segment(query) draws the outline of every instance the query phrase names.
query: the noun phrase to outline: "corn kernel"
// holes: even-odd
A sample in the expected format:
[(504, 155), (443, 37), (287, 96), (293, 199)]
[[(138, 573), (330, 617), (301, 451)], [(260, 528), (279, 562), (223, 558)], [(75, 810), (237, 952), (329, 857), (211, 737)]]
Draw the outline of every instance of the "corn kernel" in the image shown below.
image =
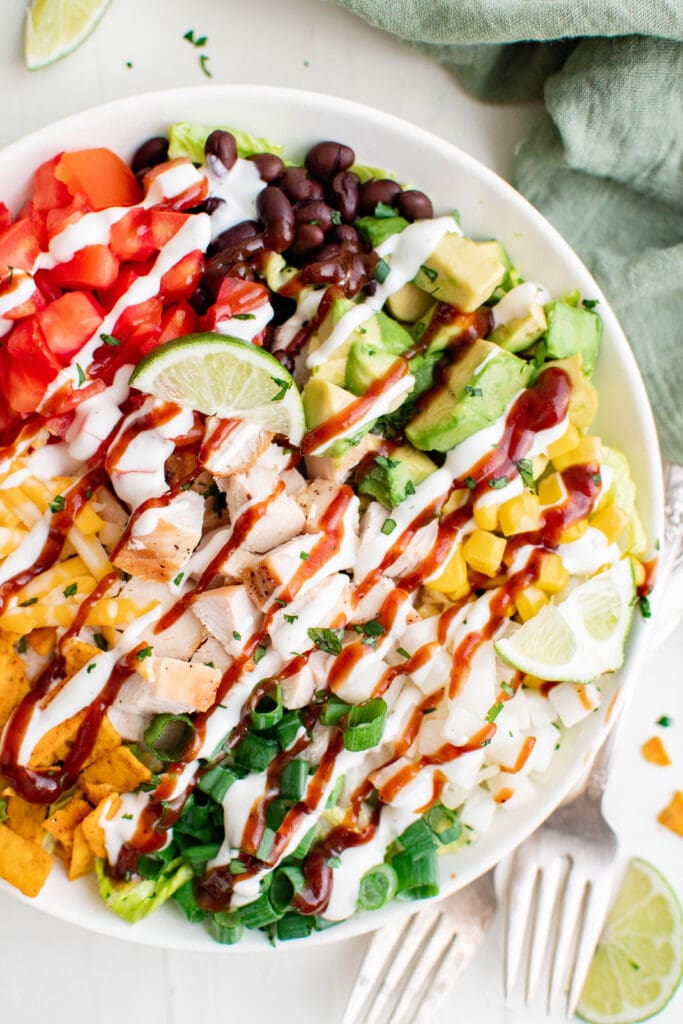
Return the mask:
[(635, 583), (637, 587), (641, 586), (646, 580), (646, 569), (640, 560), (630, 555), (630, 559), (633, 570)]
[(498, 511), (500, 506), (494, 503), (476, 503), (473, 510), (474, 519), (478, 527), (482, 530), (493, 532), (495, 531), (498, 523)]
[(531, 457), (533, 478), (536, 480), (543, 474), (549, 463), (549, 457), (546, 455), (536, 455)]
[(483, 530), (477, 529), (468, 537), (463, 546), (463, 552), (466, 562), (474, 569), (488, 576), (496, 575), (504, 554), (506, 543), (505, 539)]
[(560, 536), (559, 543), (562, 544), (570, 543), (579, 539), (584, 536), (588, 527), (588, 519), (581, 519), (565, 529)]
[(566, 491), (562, 479), (558, 473), (554, 473), (539, 482), (538, 487), (538, 495), (539, 501), (542, 506), (549, 506), (554, 505), (562, 501), (566, 498)]
[(523, 622), (525, 622), (534, 617), (549, 600), (547, 594), (537, 587), (532, 585), (525, 588), (516, 596), (515, 601), (516, 608)]
[(427, 584), (430, 589), (447, 594), (458, 591), (465, 587), (465, 594), (469, 589), (466, 564), (463, 555), (462, 550), (459, 546), (450, 558), (444, 570), (439, 577)]
[(559, 438), (547, 446), (547, 454), (551, 460), (575, 449), (578, 445), (580, 441), (580, 435), (575, 425), (570, 423), (565, 433)]
[(557, 593), (565, 587), (569, 579), (569, 574), (562, 561), (559, 555), (552, 553), (547, 553), (542, 556), (540, 569), (536, 584), (540, 589), (546, 593), (552, 594)]
[(525, 674), (522, 679), (522, 685), (530, 689), (540, 689), (544, 684), (545, 680), (530, 674)]
[(580, 438), (578, 445), (570, 451), (552, 459), (555, 469), (561, 472), (571, 466), (602, 462), (602, 443), (600, 438), (595, 436), (585, 436)]
[(91, 506), (86, 504), (79, 512), (74, 521), (79, 530), (86, 536), (92, 535), (97, 533), (104, 527), (105, 523), (103, 519), (97, 514)]
[(593, 516), (590, 521), (590, 525), (602, 531), (610, 544), (616, 542), (623, 533), (629, 523), (630, 518), (626, 512), (620, 507), (613, 503), (602, 509)]
[(504, 536), (510, 536), (521, 533), (536, 531), (540, 525), (540, 515), (539, 500), (537, 495), (529, 492), (525, 492), (509, 499), (500, 506), (499, 513), (500, 526)]

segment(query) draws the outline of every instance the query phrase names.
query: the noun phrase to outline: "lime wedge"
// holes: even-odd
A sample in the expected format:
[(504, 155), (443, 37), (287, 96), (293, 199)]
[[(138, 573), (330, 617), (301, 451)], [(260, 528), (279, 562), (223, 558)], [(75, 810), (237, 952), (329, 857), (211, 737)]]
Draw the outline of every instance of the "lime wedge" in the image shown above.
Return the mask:
[(103, 16), (112, 0), (31, 0), (27, 8), (24, 32), (24, 50), (26, 67), (30, 70), (35, 70), (51, 64), (75, 50), (92, 32)]
[(163, 344), (151, 352), (138, 364), (130, 379), (131, 385), (156, 397), (221, 418), (238, 418), (272, 432), (285, 435), (294, 444), (301, 442), (305, 429), (305, 419), (301, 397), (293, 378), (277, 359), (257, 346), (218, 334), (202, 333), (189, 336)]
[(647, 1019), (658, 1013), (669, 1001), (680, 982), (683, 971), (683, 911), (675, 894), (668, 883), (651, 864), (636, 858), (629, 864), (625, 878), (609, 915), (592, 962), (577, 1012), (579, 1016), (593, 1024), (630, 1024)]
[(576, 587), (564, 601), (556, 605), (547, 605), (513, 634), (496, 642), (495, 649), (501, 658), (519, 670), (549, 681), (571, 681), (585, 683), (606, 672), (620, 668), (623, 662), (625, 642), (632, 623), (635, 587), (631, 562), (628, 557)]

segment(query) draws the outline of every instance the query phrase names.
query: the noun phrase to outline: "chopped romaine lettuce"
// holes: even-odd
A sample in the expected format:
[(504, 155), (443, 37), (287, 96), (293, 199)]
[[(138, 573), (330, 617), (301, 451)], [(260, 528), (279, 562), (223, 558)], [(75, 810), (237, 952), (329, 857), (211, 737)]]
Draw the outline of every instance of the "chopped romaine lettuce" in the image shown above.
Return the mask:
[[(204, 147), (206, 139), (215, 128), (187, 123), (178, 123), (171, 126), (169, 134), (169, 159), (188, 157), (195, 163), (200, 164), (204, 162)], [(279, 144), (253, 135), (244, 131), (230, 127), (223, 129), (230, 132), (235, 137), (239, 157), (244, 158), (260, 153), (268, 152), (281, 155), (283, 147)]]
[(193, 869), (180, 858), (176, 858), (168, 864), (156, 879), (145, 879), (120, 882), (113, 879), (106, 874), (103, 859), (96, 860), (96, 869), (100, 893), (109, 908), (130, 923), (135, 923), (145, 917), (164, 903), (183, 885), (193, 877)]

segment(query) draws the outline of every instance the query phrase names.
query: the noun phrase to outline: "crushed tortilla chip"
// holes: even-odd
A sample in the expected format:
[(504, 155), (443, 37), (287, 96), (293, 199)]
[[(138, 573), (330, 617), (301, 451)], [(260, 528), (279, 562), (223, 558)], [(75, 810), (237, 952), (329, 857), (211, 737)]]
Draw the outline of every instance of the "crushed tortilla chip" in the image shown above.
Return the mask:
[(0, 823), (0, 877), (18, 889), (27, 897), (36, 897), (41, 890), (50, 872), (52, 865), (52, 857), (40, 846), (28, 840), (9, 829), (6, 825)]
[[(85, 709), (54, 727), (39, 740), (30, 758), (29, 764), (31, 768), (45, 769), (65, 760), (74, 742), (78, 729), (88, 710)], [(104, 753), (120, 744), (120, 737), (105, 715), (101, 725), (93, 749), (86, 761), (84, 767), (96, 760)]]
[(13, 832), (34, 843), (40, 845), (43, 835), (42, 824), (45, 818), (46, 810), (45, 805), (31, 803), (11, 792), (6, 799), (6, 819), (5, 823)]
[(75, 637), (69, 637), (63, 642), (61, 650), (65, 660), (65, 671), (67, 678), (70, 678), (83, 668), (92, 658), (98, 656), (100, 652), (99, 648)]
[(683, 837), (683, 791), (677, 790), (668, 805), (659, 814), (657, 818), (658, 822), (678, 835)]
[(79, 777), (79, 784), (92, 804), (96, 804), (111, 793), (130, 792), (142, 783), (151, 781), (151, 771), (135, 757), (128, 747), (121, 745), (104, 754), (82, 771)]
[(95, 862), (95, 856), (85, 836), (82, 824), (79, 824), (74, 831), (68, 872), (68, 878), (72, 881), (89, 873), (93, 870)]
[(30, 686), (25, 674), (22, 659), (12, 650), (1, 650), (0, 655), (0, 729), (1, 731), (12, 713), (23, 697), (29, 692)]
[(73, 797), (68, 804), (53, 813), (42, 822), (42, 828), (52, 836), (58, 844), (58, 852), (60, 847), (67, 854), (71, 852), (74, 841), (74, 833), (84, 818), (89, 814), (92, 808), (80, 793)]
[(28, 642), (37, 655), (43, 656), (48, 655), (55, 648), (57, 631), (55, 627), (39, 627), (32, 630), (28, 636)]
[(661, 766), (667, 766), (671, 764), (671, 760), (661, 740), (658, 736), (653, 736), (644, 743), (641, 748), (641, 753), (644, 759), (651, 763)]
[(104, 799), (83, 820), (76, 830), (81, 829), (86, 840), (93, 854), (97, 857), (106, 857), (106, 852), (104, 830), (99, 823), (103, 813), (109, 821), (119, 809), (121, 802), (118, 794), (112, 794)]

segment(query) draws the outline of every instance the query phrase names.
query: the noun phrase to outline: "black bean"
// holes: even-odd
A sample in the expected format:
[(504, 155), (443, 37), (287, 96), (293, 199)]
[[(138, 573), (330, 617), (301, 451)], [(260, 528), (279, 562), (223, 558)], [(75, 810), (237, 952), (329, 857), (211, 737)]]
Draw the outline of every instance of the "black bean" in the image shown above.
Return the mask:
[(433, 217), (433, 206), (431, 201), (423, 192), (416, 190), (408, 190), (400, 194), (396, 199), (396, 205), (399, 212), (406, 220), (413, 221), (423, 219), (428, 219)]
[(168, 154), (169, 142), (167, 138), (160, 136), (150, 138), (140, 145), (133, 155), (131, 162), (131, 168), (135, 174), (142, 170), (147, 170), (164, 162), (168, 159)]
[(214, 297), (210, 289), (202, 283), (197, 289), (194, 294), (189, 300), (190, 304), (197, 314), (201, 316), (207, 311), (214, 301)]
[(323, 186), (317, 181), (309, 177), (305, 169), (298, 167), (287, 167), (277, 180), (277, 184), (292, 202), (300, 202), (323, 198), (324, 192)]
[(372, 296), (376, 294), (377, 288), (377, 282), (374, 280), (369, 280), (365, 285), (363, 289), (364, 293), (368, 296)]
[(360, 180), (355, 173), (347, 171), (343, 171), (335, 174), (330, 183), (329, 190), (331, 202), (339, 212), (344, 222), (353, 222), (358, 212)]
[(326, 260), (335, 259), (342, 255), (342, 246), (337, 243), (330, 242), (321, 247), (319, 251), (316, 254), (316, 260)]
[(239, 244), (249, 238), (256, 236), (259, 232), (258, 225), (253, 221), (242, 221), (220, 233), (209, 247), (208, 252), (210, 256)]
[(358, 293), (371, 275), (372, 271), (369, 271), (365, 263), (361, 254), (355, 254), (349, 253), (347, 257), (347, 276), (344, 290), (347, 297), (352, 297)]
[(266, 153), (261, 153), (249, 157), (250, 160), (255, 163), (259, 171), (262, 180), (269, 184), (281, 175), (284, 169), (284, 164), (280, 157), (274, 154)]
[(257, 198), (257, 206), (261, 221), (264, 226), (264, 240), (267, 248), (282, 252), (291, 245), (294, 235), (294, 213), (291, 203), (282, 189), (276, 186), (269, 185), (260, 192)]
[(337, 225), (332, 233), (333, 240), (344, 246), (348, 247), (352, 245), (356, 245), (361, 246), (361, 241), (358, 232), (353, 226), (346, 224)]
[(260, 235), (255, 235), (233, 245), (212, 256), (206, 263), (204, 274), (204, 283), (215, 295), (223, 278), (230, 275), (233, 265), (247, 260), (264, 249), (264, 237)]
[(360, 195), (360, 207), (362, 213), (372, 215), (378, 203), (383, 203), (392, 207), (401, 191), (398, 183), (389, 179), (379, 179), (366, 182), (361, 186)]
[(332, 211), (328, 205), (322, 200), (312, 200), (299, 204), (295, 209), (295, 219), (297, 224), (314, 224), (318, 226), (327, 234), (332, 225)]
[(312, 147), (306, 155), (305, 164), (308, 171), (313, 175), (323, 179), (330, 178), (339, 172), (347, 170), (355, 161), (354, 151), (346, 145), (332, 141), (324, 141)]
[(255, 275), (254, 271), (250, 265), (243, 261), (238, 261), (231, 266), (227, 275), (232, 278), (237, 278), (248, 281), (255, 281)]
[(207, 138), (205, 144), (205, 153), (207, 162), (215, 173), (223, 175), (233, 167), (237, 159), (237, 145), (234, 137), (231, 133), (217, 128)]
[(320, 247), (324, 241), (324, 230), (319, 226), (308, 223), (298, 224), (295, 229), (293, 242), (291, 248), (292, 253), (296, 255), (305, 255)]

